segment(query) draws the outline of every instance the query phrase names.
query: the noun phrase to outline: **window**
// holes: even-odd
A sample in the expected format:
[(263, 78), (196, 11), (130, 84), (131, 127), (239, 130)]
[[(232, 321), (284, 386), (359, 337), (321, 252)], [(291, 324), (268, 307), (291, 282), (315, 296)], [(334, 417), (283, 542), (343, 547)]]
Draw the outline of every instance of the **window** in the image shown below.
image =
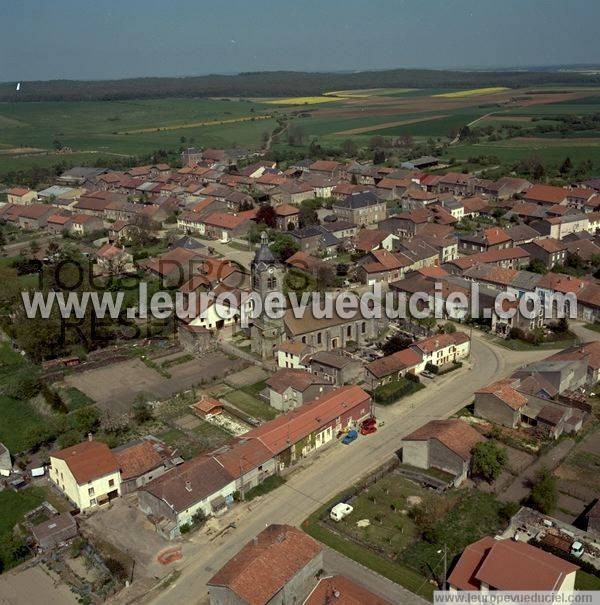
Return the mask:
[(318, 333), (317, 334), (317, 343), (320, 344), (322, 343), (322, 333), (320, 332)]
[(113, 487), (114, 485), (114, 479), (110, 479), (109, 482), (109, 487)]
[(90, 501), (90, 506), (94, 506), (98, 503), (97, 502), (95, 498), (91, 498)]
[(362, 322), (361, 329), (362, 334), (365, 334), (366, 332), (366, 322)]
[(353, 326), (349, 325), (346, 330), (347, 337), (351, 337), (352, 333), (352, 327)]
[(95, 491), (93, 487), (92, 487), (88, 489), (88, 495), (91, 497), (95, 495)]

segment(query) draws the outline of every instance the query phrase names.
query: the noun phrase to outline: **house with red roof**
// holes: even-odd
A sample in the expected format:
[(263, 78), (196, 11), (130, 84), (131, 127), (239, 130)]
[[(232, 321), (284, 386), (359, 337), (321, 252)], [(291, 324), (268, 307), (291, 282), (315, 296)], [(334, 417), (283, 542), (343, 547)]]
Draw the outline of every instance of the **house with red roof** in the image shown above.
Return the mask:
[(408, 373), (417, 374), (424, 369), (422, 357), (418, 352), (409, 348), (380, 358), (373, 361), (365, 365), (365, 382), (371, 390), (389, 382), (396, 380), (404, 376)]
[(121, 477), (119, 463), (115, 455), (106, 444), (91, 439), (68, 448), (50, 453), (50, 462), (49, 477), (56, 487), (80, 510), (86, 510), (104, 504), (121, 495)]
[(505, 378), (481, 388), (475, 392), (475, 403), (474, 407), (475, 415), (495, 423), (512, 428), (516, 428), (519, 424), (521, 419), (521, 411), (528, 402), (527, 397), (518, 390), (520, 383), (519, 379), (515, 378)]
[(439, 369), (466, 358), (470, 353), (470, 338), (466, 333), (459, 331), (449, 334), (438, 334), (416, 342), (409, 347), (422, 356), (422, 361), (425, 365), (429, 364), (434, 367)]
[(323, 568), (323, 549), (322, 545), (300, 530), (289, 525), (269, 525), (250, 541), (208, 581), (210, 605), (272, 605), (288, 603), (304, 603), (314, 587)]
[(509, 540), (497, 540), (491, 537), (485, 537), (467, 547), (454, 567), (448, 578), (448, 590), (453, 591), (530, 591), (573, 592), (575, 588), (575, 576), (579, 567), (576, 565), (525, 542)]
[(176, 463), (176, 455), (174, 450), (155, 437), (147, 436), (138, 440), (118, 447), (112, 450), (119, 466), (121, 478), (121, 494), (130, 493), (138, 489), (153, 479), (161, 475), (173, 467)]
[(317, 400), (304, 405), (298, 409), (285, 413), (245, 434), (245, 438), (258, 440), (269, 449), (277, 459), (281, 467), (285, 467), (323, 447), (334, 440), (339, 431), (345, 428), (358, 426), (364, 419), (371, 415), (371, 397), (360, 387), (352, 385), (337, 388), (324, 395)]
[(249, 218), (240, 214), (229, 214), (222, 212), (214, 212), (203, 219), (205, 227), (205, 235), (210, 238), (225, 242), (229, 241), (233, 238), (243, 236), (247, 233), (252, 223)]
[(403, 438), (402, 443), (402, 459), (403, 463), (422, 469), (435, 468), (454, 476), (453, 485), (457, 486), (467, 478), (470, 466), (472, 450), (478, 443), (486, 441), (481, 433), (461, 419), (456, 418), (441, 420), (432, 420)]
[(14, 187), (10, 188), (6, 191), (8, 205), (9, 204), (14, 204), (25, 205), (33, 203), (37, 200), (37, 192), (33, 190), (26, 188)]
[(563, 188), (549, 185), (535, 184), (524, 193), (523, 198), (526, 202), (547, 206), (552, 206), (556, 204), (563, 205), (567, 205), (568, 195), (568, 191)]

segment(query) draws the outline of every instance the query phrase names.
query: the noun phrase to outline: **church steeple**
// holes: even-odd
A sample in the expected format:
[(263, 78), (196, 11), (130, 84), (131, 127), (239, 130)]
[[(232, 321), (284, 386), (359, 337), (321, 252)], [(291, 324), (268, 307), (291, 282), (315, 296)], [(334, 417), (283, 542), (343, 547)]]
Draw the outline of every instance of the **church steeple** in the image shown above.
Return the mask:
[(274, 264), (277, 262), (272, 252), (269, 247), (268, 236), (264, 230), (261, 234), (261, 244), (259, 248), (256, 253), (252, 262), (252, 268), (260, 263), (264, 263), (265, 265)]
[[(252, 261), (251, 266), (252, 289), (259, 295), (263, 303), (271, 292), (282, 292), (285, 273), (285, 268), (275, 257), (269, 246), (267, 232), (262, 232), (261, 237), (261, 244)], [(283, 338), (284, 330), (282, 319), (271, 319), (265, 313), (263, 304), (262, 312), (255, 319), (251, 330), (252, 352), (259, 354), (263, 358), (269, 358), (273, 356), (276, 348)]]

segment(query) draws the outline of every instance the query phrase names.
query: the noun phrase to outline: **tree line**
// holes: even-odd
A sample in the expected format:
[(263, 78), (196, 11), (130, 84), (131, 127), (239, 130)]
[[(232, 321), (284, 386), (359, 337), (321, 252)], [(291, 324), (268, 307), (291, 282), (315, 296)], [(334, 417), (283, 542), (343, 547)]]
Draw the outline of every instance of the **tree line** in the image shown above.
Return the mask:
[(248, 97), (257, 96), (294, 96), (317, 95), (329, 90), (402, 87), (415, 88), (451, 88), (497, 86), (516, 88), (553, 84), (566, 85), (600, 85), (600, 76), (591, 73), (548, 71), (464, 71), (410, 69), (381, 70), (350, 73), (318, 73), (281, 71), (275, 72), (248, 72), (235, 75), (211, 75), (192, 77), (137, 78), (117, 80), (59, 80), (23, 82), (17, 93), (14, 82), (0, 83), (0, 101), (78, 101), (139, 99), (146, 98), (222, 96)]

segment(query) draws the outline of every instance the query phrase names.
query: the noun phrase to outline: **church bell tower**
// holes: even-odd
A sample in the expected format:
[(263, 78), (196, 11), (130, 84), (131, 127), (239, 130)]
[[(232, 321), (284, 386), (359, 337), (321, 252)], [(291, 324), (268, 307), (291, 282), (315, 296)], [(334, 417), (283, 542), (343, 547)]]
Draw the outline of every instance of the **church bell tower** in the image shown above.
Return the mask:
[[(263, 304), (267, 295), (272, 292), (282, 292), (285, 270), (281, 263), (277, 261), (269, 247), (267, 235), (264, 231), (261, 235), (261, 244), (251, 264), (251, 270), (252, 290), (258, 294)], [(253, 353), (260, 355), (263, 359), (272, 358), (277, 347), (284, 339), (284, 331), (283, 320), (269, 318), (264, 312), (264, 303), (262, 312), (254, 321), (251, 330), (251, 349)]]

